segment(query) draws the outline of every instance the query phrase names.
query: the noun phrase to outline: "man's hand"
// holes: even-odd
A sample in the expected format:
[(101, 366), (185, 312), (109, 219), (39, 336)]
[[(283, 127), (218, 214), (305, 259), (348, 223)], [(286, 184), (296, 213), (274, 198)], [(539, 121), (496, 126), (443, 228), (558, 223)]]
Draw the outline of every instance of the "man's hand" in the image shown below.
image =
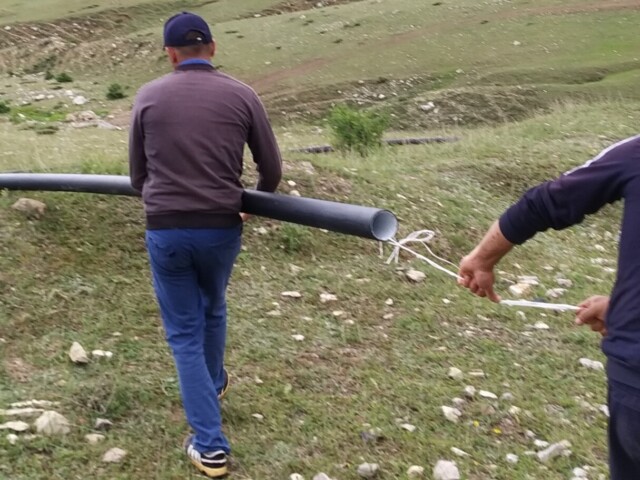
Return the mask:
[(492, 302), (500, 303), (500, 297), (494, 292), (493, 288), (495, 280), (493, 269), (494, 265), (479, 257), (476, 253), (472, 253), (463, 259), (460, 265), (458, 284), (467, 288), (473, 293), (481, 297), (488, 297)]
[(253, 217), (249, 214), (243, 213), (240, 213), (241, 218), (243, 222), (244, 223), (245, 223), (251, 219)]
[(610, 298), (606, 296), (593, 296), (580, 304), (575, 321), (577, 325), (588, 325), (594, 332), (598, 332), (603, 336), (607, 336), (606, 321), (606, 317), (608, 310)]

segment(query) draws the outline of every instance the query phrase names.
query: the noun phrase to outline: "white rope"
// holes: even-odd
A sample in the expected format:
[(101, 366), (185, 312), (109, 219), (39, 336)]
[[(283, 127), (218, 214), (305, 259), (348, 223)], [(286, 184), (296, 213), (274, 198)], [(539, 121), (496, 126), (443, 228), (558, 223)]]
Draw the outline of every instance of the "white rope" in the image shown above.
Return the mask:
[[(435, 237), (436, 233), (430, 230), (422, 230), (413, 232), (403, 239), (399, 240), (393, 239), (387, 243), (392, 244), (394, 248), (386, 263), (399, 263), (400, 251), (403, 250), (413, 255), (439, 271), (457, 279), (462, 279), (457, 273), (442, 266), (435, 261), (407, 247), (406, 244), (416, 243), (420, 244), (427, 250), (428, 254), (439, 261), (456, 268), (458, 267), (451, 262), (438, 256), (432, 251), (428, 245)], [(560, 312), (578, 311), (580, 307), (566, 304), (559, 304), (521, 300), (502, 300), (500, 304), (506, 306), (524, 308), (535, 308)]]

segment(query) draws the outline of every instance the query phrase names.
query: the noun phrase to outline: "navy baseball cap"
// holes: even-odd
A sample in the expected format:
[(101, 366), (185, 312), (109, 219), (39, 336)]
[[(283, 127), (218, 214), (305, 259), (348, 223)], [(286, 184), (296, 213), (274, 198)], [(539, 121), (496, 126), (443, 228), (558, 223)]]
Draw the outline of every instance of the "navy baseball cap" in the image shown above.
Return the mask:
[(211, 43), (213, 39), (210, 29), (206, 21), (201, 17), (195, 14), (188, 12), (182, 12), (173, 16), (165, 23), (164, 30), (164, 47), (178, 47)]

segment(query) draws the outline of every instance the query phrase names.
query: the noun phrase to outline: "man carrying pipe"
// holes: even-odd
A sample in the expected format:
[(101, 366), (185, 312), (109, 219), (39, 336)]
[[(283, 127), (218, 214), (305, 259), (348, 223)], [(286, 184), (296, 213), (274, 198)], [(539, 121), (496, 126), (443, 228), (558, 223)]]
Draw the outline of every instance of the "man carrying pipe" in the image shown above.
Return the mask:
[(461, 285), (468, 288), (475, 294), (498, 302), (499, 298), (494, 291), (494, 267), (515, 245), (524, 243), (538, 233), (551, 228), (559, 230), (580, 223), (587, 214), (595, 213), (607, 204), (624, 199), (624, 214), (620, 240), (618, 274), (610, 301), (607, 297), (594, 297), (582, 303), (576, 323), (590, 325), (592, 329), (604, 333), (603, 349), (608, 358), (609, 406), (610, 412), (609, 435), (610, 467), (612, 480), (640, 480), (640, 372), (640, 147), (640, 135), (623, 141), (607, 149), (585, 165), (562, 175), (559, 179), (542, 184), (530, 190), (495, 223), (481, 242), (461, 263), (459, 273)]
[(240, 82), (217, 71), (211, 62), (215, 52), (215, 44), (208, 25), (200, 16), (184, 12), (171, 17), (164, 26), (164, 48), (175, 71), (142, 87), (135, 100), (130, 133), (130, 176), (132, 187), (142, 193), (147, 223), (146, 241), (155, 289), (168, 342), (175, 361), (185, 413), (194, 433), (186, 439), (184, 447), (189, 459), (198, 470), (213, 479), (226, 476), (230, 446), (223, 433), (219, 401), (227, 390), (229, 377), (224, 367), (227, 316), (226, 289), (241, 243), (242, 224), (245, 217), (241, 212), (243, 189), (240, 179), (242, 173), (244, 144), (248, 144), (260, 174), (257, 190), (274, 192), (282, 177), (280, 152), (263, 105), (254, 91)]

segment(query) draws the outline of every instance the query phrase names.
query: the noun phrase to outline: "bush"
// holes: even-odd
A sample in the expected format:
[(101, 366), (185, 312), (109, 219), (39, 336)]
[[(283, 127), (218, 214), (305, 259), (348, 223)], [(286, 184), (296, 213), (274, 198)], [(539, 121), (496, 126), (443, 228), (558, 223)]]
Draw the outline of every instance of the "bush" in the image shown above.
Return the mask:
[(73, 78), (68, 74), (67, 75), (66, 71), (55, 76), (55, 80), (60, 83), (68, 83), (73, 82)]
[(112, 100), (122, 99), (126, 97), (123, 86), (117, 83), (112, 83), (108, 88), (106, 96), (107, 99)]
[(362, 156), (366, 156), (373, 150), (380, 147), (383, 134), (389, 124), (389, 120), (387, 116), (374, 112), (357, 110), (345, 105), (338, 105), (330, 113), (328, 122), (333, 134), (333, 146), (338, 150), (343, 152), (348, 151), (354, 151), (358, 153)]
[(288, 253), (298, 253), (307, 249), (312, 241), (312, 236), (309, 232), (308, 229), (300, 226), (288, 223), (284, 223), (280, 230), (280, 238), (282, 249)]
[(0, 114), (6, 114), (10, 112), (11, 110), (11, 109), (6, 101), (0, 101)]
[(54, 74), (49, 70), (48, 69), (45, 73), (45, 77), (44, 75), (45, 80), (51, 80), (55, 78)]

